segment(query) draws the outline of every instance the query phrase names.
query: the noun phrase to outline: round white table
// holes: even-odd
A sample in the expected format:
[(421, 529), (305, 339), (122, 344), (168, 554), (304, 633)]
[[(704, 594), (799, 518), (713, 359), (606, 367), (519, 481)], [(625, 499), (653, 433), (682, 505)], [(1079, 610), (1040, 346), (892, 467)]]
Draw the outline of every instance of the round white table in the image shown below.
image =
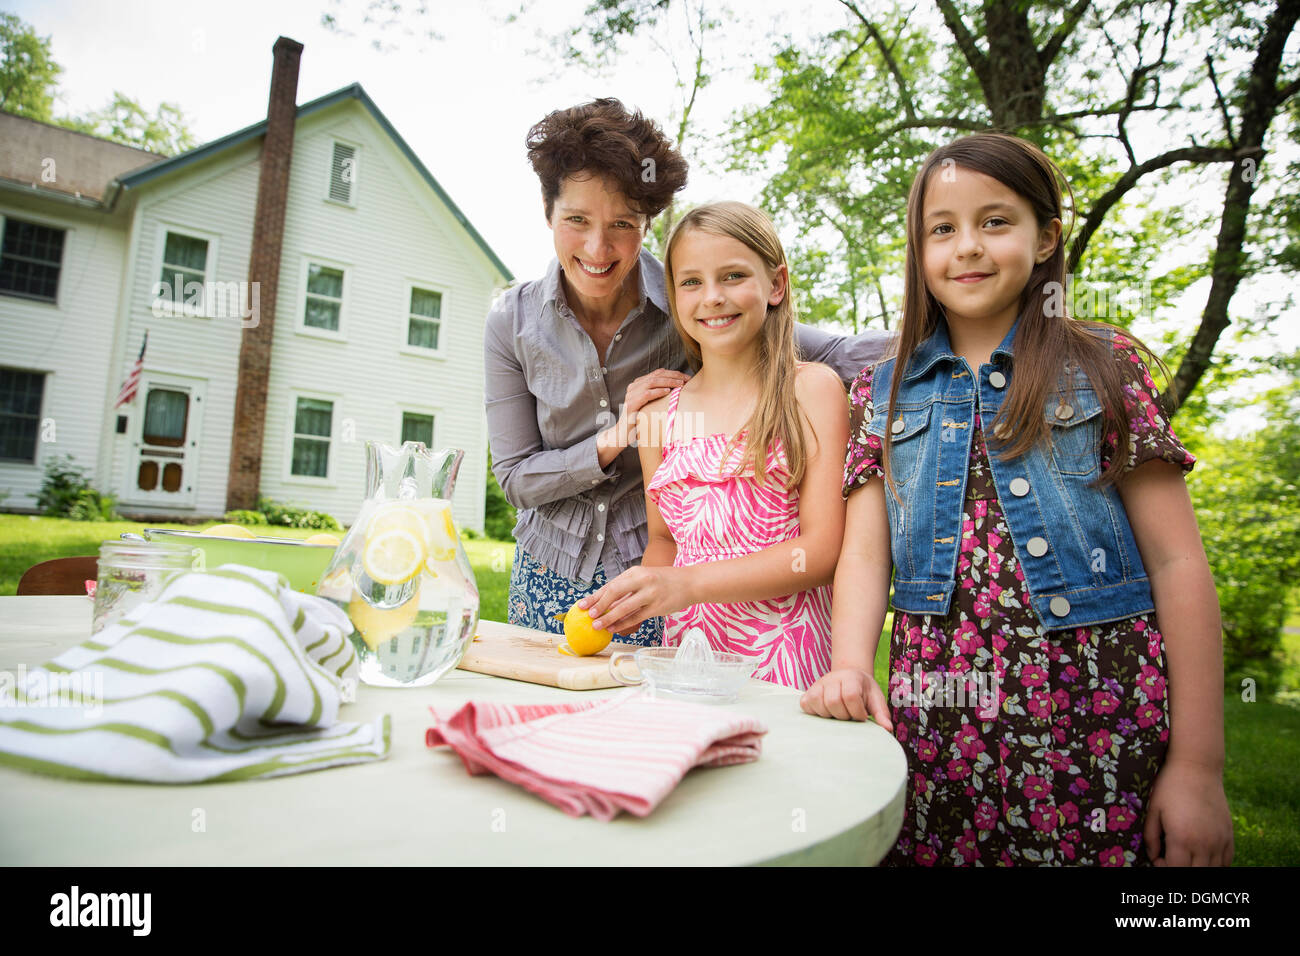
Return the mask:
[[(901, 827), (906, 775), (905, 753), (891, 735), (872, 723), (840, 722), (802, 714), (797, 691), (752, 680), (732, 707), (761, 719), (769, 727), (758, 762), (731, 767), (692, 770), (647, 818), (622, 814), (610, 823), (569, 815), (495, 775), (470, 777), (451, 749), (425, 747), (430, 704), (457, 705), (470, 700), (543, 703), (632, 692), (625, 689), (568, 691), (455, 670), (430, 688), (384, 689), (362, 686), (340, 717), (352, 721), (392, 714), (391, 753), (381, 761), (259, 781), (184, 786), (80, 782), (0, 767), (0, 865), (395, 865), (628, 864), (633, 865), (876, 864), (893, 844)], [(89, 636), (91, 603), (86, 597), (0, 597), (0, 671), (41, 664)]]

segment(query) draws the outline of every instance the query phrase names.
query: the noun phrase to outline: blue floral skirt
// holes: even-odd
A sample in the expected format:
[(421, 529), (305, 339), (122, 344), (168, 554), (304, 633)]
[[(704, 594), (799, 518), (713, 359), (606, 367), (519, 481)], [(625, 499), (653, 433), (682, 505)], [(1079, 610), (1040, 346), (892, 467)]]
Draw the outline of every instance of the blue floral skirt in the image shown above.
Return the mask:
[[(598, 565), (591, 583), (587, 585), (574, 581), (542, 565), (517, 545), (511, 574), (508, 615), (510, 624), (558, 634), (563, 634), (563, 622), (554, 615), (566, 613), (575, 602), (604, 586), (607, 579), (602, 565)], [(619, 642), (648, 646), (661, 645), (663, 632), (663, 619), (656, 617), (642, 622), (635, 634), (618, 636)]]

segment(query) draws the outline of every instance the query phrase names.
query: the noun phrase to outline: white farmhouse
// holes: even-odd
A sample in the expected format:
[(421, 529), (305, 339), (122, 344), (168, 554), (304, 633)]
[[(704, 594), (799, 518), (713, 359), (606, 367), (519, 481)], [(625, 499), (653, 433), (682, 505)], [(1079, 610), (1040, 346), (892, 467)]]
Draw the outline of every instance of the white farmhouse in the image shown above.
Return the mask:
[[(92, 474), (96, 487), (116, 495), (123, 514), (193, 519), (253, 505), (258, 494), (330, 512), (351, 522), (365, 490), (365, 439), (414, 440), (466, 451), (453, 501), (460, 525), (482, 530), (487, 445), (483, 420), (482, 329), (493, 295), (514, 278), (358, 84), (297, 107), (298, 43), (279, 38), (267, 120), (170, 159), (7, 114), (0, 114), (0, 491), (5, 510), (34, 509), (47, 459), (69, 454)], [(114, 405), (148, 334), (136, 397), (117, 409)]]

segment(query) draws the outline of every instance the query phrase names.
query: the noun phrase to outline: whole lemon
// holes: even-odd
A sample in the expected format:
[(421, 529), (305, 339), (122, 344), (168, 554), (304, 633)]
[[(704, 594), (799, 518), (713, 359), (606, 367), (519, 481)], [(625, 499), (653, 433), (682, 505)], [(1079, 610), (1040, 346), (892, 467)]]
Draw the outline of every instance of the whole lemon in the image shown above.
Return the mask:
[(567, 643), (558, 648), (560, 652), (572, 656), (587, 656), (599, 653), (610, 643), (614, 635), (609, 630), (599, 630), (593, 627), (593, 619), (587, 611), (575, 604), (564, 616), (564, 632)]
[(207, 536), (215, 536), (250, 539), (254, 538), (255, 534), (247, 528), (243, 526), (234, 524), (219, 524), (201, 531), (201, 534)]

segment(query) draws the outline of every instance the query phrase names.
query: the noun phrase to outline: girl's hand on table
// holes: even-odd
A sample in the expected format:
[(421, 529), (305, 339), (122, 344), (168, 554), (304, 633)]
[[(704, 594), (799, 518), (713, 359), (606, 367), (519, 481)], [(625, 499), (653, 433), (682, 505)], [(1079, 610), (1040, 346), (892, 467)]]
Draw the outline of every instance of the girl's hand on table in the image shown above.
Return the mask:
[(664, 616), (683, 609), (694, 602), (687, 599), (679, 569), (670, 567), (647, 567), (641, 566), (628, 569), (591, 595), (578, 602), (592, 617), (594, 627), (622, 634), (632, 633), (640, 623), (650, 618)]
[(858, 668), (838, 668), (825, 674), (805, 692), (799, 703), (803, 711), (816, 716), (836, 719), (865, 721), (869, 717), (886, 730), (892, 732), (893, 728), (885, 695), (871, 674)]
[(1190, 761), (1166, 761), (1157, 775), (1148, 804), (1143, 833), (1148, 855), (1155, 866), (1228, 866), (1234, 855), (1234, 838), (1231, 818), (1222, 782), (1222, 771)]

